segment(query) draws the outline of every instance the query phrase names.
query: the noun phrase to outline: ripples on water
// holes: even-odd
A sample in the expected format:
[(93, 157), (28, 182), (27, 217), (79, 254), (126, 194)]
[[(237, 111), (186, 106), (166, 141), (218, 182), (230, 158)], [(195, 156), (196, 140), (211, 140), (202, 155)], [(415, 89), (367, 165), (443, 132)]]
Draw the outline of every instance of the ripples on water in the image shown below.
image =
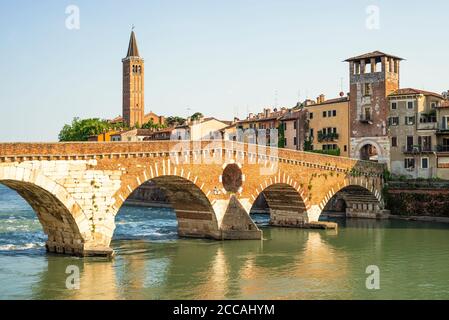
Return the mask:
[[(136, 207), (123, 207), (116, 218), (116, 229), (112, 243), (116, 256), (112, 261), (96, 258), (78, 258), (47, 254), (45, 248), (46, 237), (32, 209), (14, 192), (0, 185), (0, 299), (227, 299), (420, 299), (449, 299), (449, 230), (447, 225), (398, 221), (350, 220), (339, 220), (339, 232), (268, 227), (268, 215), (252, 216), (264, 231), (264, 241), (216, 241), (201, 239), (178, 239), (176, 217), (172, 209)], [(381, 291), (368, 291), (365, 286), (367, 265), (377, 264), (381, 271)], [(80, 290), (69, 290), (65, 288), (66, 269), (70, 264), (80, 268)]]

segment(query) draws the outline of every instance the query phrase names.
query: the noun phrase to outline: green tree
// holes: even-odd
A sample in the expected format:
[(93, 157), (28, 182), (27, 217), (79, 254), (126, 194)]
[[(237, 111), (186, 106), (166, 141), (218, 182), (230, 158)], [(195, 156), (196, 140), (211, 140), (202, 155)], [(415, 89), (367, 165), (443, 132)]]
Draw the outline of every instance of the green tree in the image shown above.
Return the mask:
[(285, 127), (284, 123), (281, 123), (278, 127), (278, 148), (284, 148), (285, 146)]
[(197, 112), (195, 113), (190, 117), (192, 121), (198, 120), (203, 117), (204, 117), (202, 113), (201, 112)]
[(176, 116), (170, 116), (165, 119), (165, 125), (171, 127), (176, 125), (180, 125), (184, 124), (186, 120), (184, 118)]
[(96, 135), (106, 132), (112, 129), (112, 125), (108, 121), (96, 118), (86, 119), (74, 118), (71, 124), (66, 124), (62, 129), (59, 134), (59, 141), (87, 141), (89, 136)]

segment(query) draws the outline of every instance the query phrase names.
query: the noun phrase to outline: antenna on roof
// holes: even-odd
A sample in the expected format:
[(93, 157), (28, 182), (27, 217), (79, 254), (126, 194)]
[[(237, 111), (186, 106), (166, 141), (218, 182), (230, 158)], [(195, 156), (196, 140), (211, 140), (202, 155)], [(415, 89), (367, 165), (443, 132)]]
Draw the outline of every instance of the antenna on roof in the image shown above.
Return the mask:
[(135, 28), (135, 25), (133, 23), (132, 26), (132, 32)]
[(278, 106), (278, 91), (276, 88), (275, 92), (274, 103), (274, 107), (277, 108)]

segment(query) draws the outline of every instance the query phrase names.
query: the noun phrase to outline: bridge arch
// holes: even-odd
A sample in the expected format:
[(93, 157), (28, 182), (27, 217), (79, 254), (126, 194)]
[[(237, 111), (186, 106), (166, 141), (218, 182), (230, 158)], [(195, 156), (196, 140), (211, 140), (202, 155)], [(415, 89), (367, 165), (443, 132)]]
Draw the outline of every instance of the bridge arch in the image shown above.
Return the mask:
[[(203, 190), (204, 185), (198, 177), (192, 177), (188, 172), (182, 176), (174, 173), (162, 172), (156, 175), (153, 173), (153, 178), (148, 178), (146, 173), (142, 171), (142, 174), (134, 178), (136, 183), (132, 185), (128, 184), (120, 189), (115, 195), (116, 201), (114, 206), (113, 219), (118, 214), (120, 209), (129, 197), (147, 182), (151, 181), (160, 189), (164, 192), (171, 206), (176, 214), (178, 225), (178, 235), (185, 237), (219, 238), (219, 230), (217, 218), (209, 196)], [(112, 231), (108, 236), (112, 238), (112, 233), (115, 228), (114, 220), (109, 223), (114, 225), (108, 228)]]
[(333, 209), (337, 211), (344, 212), (346, 217), (373, 218), (378, 218), (384, 209), (384, 202), (382, 196), (382, 192), (376, 182), (379, 178), (355, 177), (351, 177), (346, 179), (342, 185), (333, 186), (319, 204), (320, 213)]
[(252, 209), (258, 198), (264, 196), (270, 215), (270, 224), (276, 226), (288, 226), (292, 227), (297, 226), (302, 226), (308, 222), (308, 217), (307, 210), (308, 206), (307, 199), (303, 197), (304, 193), (299, 185), (284, 182), (276, 182), (268, 185), (264, 188), (260, 188), (261, 190), (257, 192), (257, 197), (251, 202)]
[(90, 227), (87, 219), (83, 211), (79, 205), (64, 188), (43, 174), (38, 170), (13, 166), (9, 166), (7, 170), (0, 170), (0, 183), (17, 192), (32, 208), (36, 214), (48, 239), (46, 243), (47, 250), (51, 252), (80, 255), (84, 252), (86, 242), (92, 239)]

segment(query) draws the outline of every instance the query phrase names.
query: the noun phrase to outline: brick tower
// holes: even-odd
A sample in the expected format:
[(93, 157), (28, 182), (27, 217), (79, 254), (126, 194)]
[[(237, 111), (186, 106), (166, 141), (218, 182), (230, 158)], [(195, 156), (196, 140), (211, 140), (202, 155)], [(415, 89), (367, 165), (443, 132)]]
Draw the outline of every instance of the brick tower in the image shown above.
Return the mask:
[(123, 113), (122, 113), (125, 124), (131, 127), (138, 125), (142, 125), (144, 121), (144, 60), (139, 55), (135, 34), (132, 30), (130, 38), (129, 45), (126, 57), (122, 59), (123, 69)]
[(365, 160), (375, 160), (384, 163), (389, 163), (390, 146), (387, 129), (387, 122), (389, 106), (387, 96), (399, 88), (399, 80), (400, 62), (404, 59), (376, 51), (370, 53), (348, 59), (350, 72), (350, 157)]

